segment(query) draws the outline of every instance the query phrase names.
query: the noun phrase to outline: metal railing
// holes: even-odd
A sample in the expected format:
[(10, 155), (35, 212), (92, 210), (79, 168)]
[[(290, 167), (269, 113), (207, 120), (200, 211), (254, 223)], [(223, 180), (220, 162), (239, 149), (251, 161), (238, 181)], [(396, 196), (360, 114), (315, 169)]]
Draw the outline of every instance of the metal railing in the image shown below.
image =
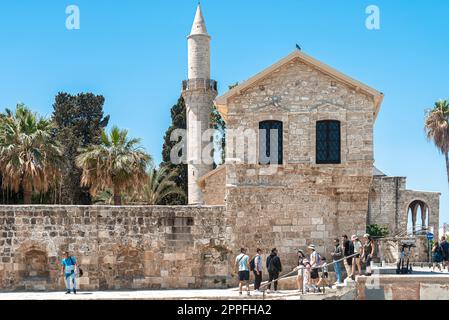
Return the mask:
[(429, 226), (421, 225), (415, 225), (413, 228), (413, 226), (406, 229), (401, 232), (399, 232), (394, 236), (395, 238), (408, 236), (425, 235), (430, 231), (430, 227)]
[[(304, 266), (298, 266), (300, 267), (296, 267), (291, 271), (271, 281), (266, 282), (261, 285), (259, 290), (263, 292), (263, 301), (265, 298), (266, 291), (269, 286), (271, 287), (271, 283), (277, 282), (292, 275), (300, 270), (301, 270), (302, 275), (302, 279), (304, 279)], [(351, 255), (332, 262), (326, 265), (328, 267), (335, 264), (350, 258), (352, 258), (358, 255), (362, 255), (359, 253), (355, 253)], [(311, 268), (312, 269), (321, 269), (324, 267), (320, 266), (316, 266)], [(300, 287), (302, 287), (301, 294), (304, 294), (304, 284)], [(323, 283), (323, 293), (325, 293), (324, 282)]]

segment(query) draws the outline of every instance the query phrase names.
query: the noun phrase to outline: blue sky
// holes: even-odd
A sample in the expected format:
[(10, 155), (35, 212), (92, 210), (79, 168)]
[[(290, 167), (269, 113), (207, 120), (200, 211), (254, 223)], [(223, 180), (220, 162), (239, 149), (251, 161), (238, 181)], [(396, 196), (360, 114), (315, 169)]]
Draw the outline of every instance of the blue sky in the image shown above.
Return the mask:
[[(202, 0), (202, 6), (209, 32), (212, 36), (212, 77), (218, 81), (220, 93), (224, 92), (229, 84), (246, 79), (291, 52), (299, 42), (304, 52), (385, 93), (385, 99), (375, 127), (375, 151), (376, 165), (388, 175), (408, 176), (408, 188), (442, 192), (441, 205), (441, 221), (449, 221), (449, 196), (443, 156), (426, 140), (423, 129), (424, 110), (440, 98), (449, 98), (449, 1), (355, 0), (277, 0)], [(54, 96), (61, 90), (72, 93), (91, 92), (106, 96), (105, 112), (111, 115), (111, 123), (130, 130), (131, 135), (141, 137), (145, 148), (159, 163), (161, 156), (162, 137), (170, 121), (169, 109), (179, 97), (181, 81), (187, 77), (187, 46), (186, 37), (190, 30), (196, 7), (196, 0), (70, 0), (17, 0), (0, 2), (0, 108), (12, 107), (18, 102), (23, 102), (44, 115), (51, 115)], [(372, 3), (380, 8), (381, 30), (368, 30), (365, 26), (365, 8)], [(65, 27), (66, 7), (72, 4), (78, 5), (81, 13), (81, 29), (69, 31)]]

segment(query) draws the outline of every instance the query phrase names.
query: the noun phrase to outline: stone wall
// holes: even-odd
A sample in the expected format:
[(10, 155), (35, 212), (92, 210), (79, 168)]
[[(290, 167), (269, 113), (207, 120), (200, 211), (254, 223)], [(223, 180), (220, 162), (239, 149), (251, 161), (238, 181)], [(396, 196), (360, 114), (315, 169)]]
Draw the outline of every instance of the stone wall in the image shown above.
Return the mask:
[(447, 280), (447, 275), (412, 275), (387, 275), (367, 277), (357, 277), (357, 281), (356, 285), (357, 291), (357, 300), (449, 300), (449, 286)]
[(68, 250), (78, 259), (85, 274), (79, 280), (81, 289), (91, 290), (124, 289), (197, 288), (227, 288), (230, 271), (227, 263), (232, 260), (230, 250), (227, 244), (230, 240), (224, 215), (225, 210), (224, 206), (194, 207), (185, 206), (179, 207), (144, 206), (126, 207), (110, 207), (94, 206), (90, 207), (62, 206), (0, 206), (0, 290), (60, 290), (64, 287), (59, 264), (62, 251)]
[(200, 184), (203, 193), (203, 197), (205, 205), (225, 205), (226, 180), (226, 166), (221, 166), (210, 173), (206, 175), (206, 177), (202, 178)]
[(398, 213), (405, 214), (407, 213), (399, 212), (399, 189), (405, 189), (405, 178), (399, 177), (375, 176), (373, 180), (373, 183), (370, 191), (368, 211), (367, 224), (376, 224), (388, 227), (390, 235), (395, 235), (399, 230), (397, 229)]

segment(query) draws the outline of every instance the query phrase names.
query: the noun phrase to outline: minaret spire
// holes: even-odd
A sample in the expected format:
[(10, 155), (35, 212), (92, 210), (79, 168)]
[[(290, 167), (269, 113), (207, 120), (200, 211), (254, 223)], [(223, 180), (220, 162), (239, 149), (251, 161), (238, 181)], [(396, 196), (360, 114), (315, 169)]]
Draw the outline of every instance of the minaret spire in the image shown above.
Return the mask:
[(204, 18), (202, 13), (200, 1), (198, 1), (198, 4), (196, 13), (193, 25), (191, 31), (190, 35), (208, 35), (206, 26)]

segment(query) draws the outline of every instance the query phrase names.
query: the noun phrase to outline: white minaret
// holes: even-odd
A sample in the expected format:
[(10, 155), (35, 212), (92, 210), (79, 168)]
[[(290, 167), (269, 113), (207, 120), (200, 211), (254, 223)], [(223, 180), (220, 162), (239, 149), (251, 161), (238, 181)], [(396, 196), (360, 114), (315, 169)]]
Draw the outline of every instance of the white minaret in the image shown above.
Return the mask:
[(213, 105), (213, 101), (217, 95), (217, 85), (216, 81), (210, 79), (210, 41), (211, 37), (208, 35), (200, 4), (198, 4), (197, 10), (191, 32), (188, 38), (188, 80), (183, 82), (182, 94), (186, 104), (187, 120), (187, 152), (188, 174), (188, 200), (189, 204), (203, 204), (203, 195), (201, 190), (197, 183), (199, 178), (213, 170), (213, 164), (208, 161), (207, 149), (206, 146), (210, 145), (210, 141), (202, 141), (203, 134), (209, 127), (211, 109)]

